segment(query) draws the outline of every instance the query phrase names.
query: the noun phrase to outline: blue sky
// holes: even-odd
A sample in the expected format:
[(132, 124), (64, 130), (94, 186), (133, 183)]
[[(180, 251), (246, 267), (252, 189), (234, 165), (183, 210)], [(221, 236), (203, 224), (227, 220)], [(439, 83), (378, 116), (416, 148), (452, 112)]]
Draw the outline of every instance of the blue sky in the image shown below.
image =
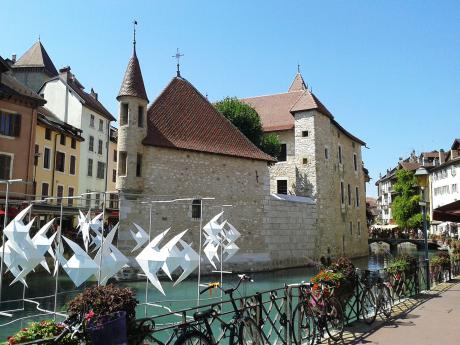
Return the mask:
[(343, 126), (369, 144), (362, 155), (373, 179), (368, 188), (368, 195), (376, 195), (374, 184), (379, 174), (394, 165), (400, 156), (407, 156), (411, 150), (422, 151), (449, 147), (455, 137), (460, 137), (460, 1), (170, 1), (36, 1), (24, 3), (0, 0), (0, 19), (3, 31), (0, 43), (0, 55), (8, 57), (15, 53), (20, 56), (40, 37), (57, 68), (69, 65), (87, 90), (94, 88), (105, 106), (116, 115), (116, 97), (132, 48), (132, 19), (138, 20), (137, 49), (149, 98), (153, 100), (175, 74), (175, 61), (172, 57), (178, 46), (185, 55), (182, 60), (182, 74), (213, 101), (228, 96), (245, 97), (287, 91), (299, 62), (305, 80)]

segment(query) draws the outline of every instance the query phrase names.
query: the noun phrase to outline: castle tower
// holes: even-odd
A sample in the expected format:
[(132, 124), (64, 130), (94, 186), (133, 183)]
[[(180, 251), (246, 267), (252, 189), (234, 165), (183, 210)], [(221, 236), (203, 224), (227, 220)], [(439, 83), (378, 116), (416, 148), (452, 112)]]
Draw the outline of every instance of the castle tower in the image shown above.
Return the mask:
[(117, 99), (119, 103), (119, 118), (118, 141), (117, 145), (118, 153), (118, 160), (116, 189), (126, 193), (140, 193), (143, 188), (143, 146), (142, 141), (145, 137), (147, 133), (147, 110), (148, 100), (138, 59), (136, 53), (135, 29), (134, 28), (133, 55), (129, 61)]

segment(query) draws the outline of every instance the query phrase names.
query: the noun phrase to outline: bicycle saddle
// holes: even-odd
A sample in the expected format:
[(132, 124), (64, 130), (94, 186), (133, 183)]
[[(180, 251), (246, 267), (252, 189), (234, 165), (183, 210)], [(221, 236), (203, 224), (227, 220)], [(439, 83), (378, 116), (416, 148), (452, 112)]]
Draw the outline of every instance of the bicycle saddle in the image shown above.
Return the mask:
[(209, 318), (210, 317), (215, 313), (215, 310), (211, 308), (206, 310), (195, 312), (193, 316), (196, 321), (198, 321)]

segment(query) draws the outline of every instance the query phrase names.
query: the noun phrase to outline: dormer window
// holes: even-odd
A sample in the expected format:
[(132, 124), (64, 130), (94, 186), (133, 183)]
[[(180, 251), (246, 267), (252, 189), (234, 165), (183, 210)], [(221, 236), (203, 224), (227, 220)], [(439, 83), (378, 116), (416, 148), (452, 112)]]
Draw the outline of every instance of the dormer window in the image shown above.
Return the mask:
[(128, 103), (121, 103), (120, 116), (120, 125), (127, 125), (128, 123), (128, 117), (129, 107)]

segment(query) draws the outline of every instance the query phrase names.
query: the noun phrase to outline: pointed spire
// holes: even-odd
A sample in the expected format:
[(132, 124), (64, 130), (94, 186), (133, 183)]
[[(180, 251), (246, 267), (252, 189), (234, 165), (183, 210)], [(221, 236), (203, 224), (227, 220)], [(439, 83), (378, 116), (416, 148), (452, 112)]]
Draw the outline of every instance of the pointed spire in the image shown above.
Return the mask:
[(180, 54), (179, 49), (178, 47), (176, 53), (176, 54), (171, 57), (176, 58), (177, 62), (177, 72), (176, 70), (177, 77), (181, 77), (180, 72), (180, 58), (185, 55), (184, 54)]
[(288, 90), (288, 92), (298, 91), (302, 91), (307, 90), (307, 87), (300, 72), (300, 66), (298, 63), (297, 68), (297, 72), (295, 77)]
[(138, 58), (136, 52), (136, 29), (137, 21), (134, 20), (133, 23), (134, 27), (133, 34), (133, 55), (129, 61), (117, 99), (123, 96), (130, 96), (140, 98), (146, 100), (148, 103), (148, 99), (145, 88), (142, 74)]

